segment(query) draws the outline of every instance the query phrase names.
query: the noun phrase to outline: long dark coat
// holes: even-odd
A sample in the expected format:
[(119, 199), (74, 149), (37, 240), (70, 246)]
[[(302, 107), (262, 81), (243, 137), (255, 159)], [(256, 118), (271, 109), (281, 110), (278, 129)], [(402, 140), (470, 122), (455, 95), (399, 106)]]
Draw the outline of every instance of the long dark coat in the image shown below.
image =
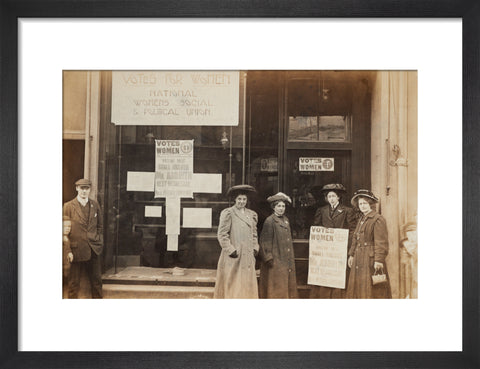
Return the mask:
[(346, 298), (391, 298), (391, 291), (389, 281), (373, 286), (371, 277), (374, 273), (374, 262), (379, 262), (383, 264), (384, 270), (388, 277), (385, 260), (388, 253), (388, 234), (385, 218), (373, 210), (360, 220), (353, 235), (352, 246), (349, 251), (349, 256), (353, 256), (353, 262), (349, 277)]
[[(339, 204), (335, 209), (332, 215), (330, 215), (330, 205), (324, 206), (318, 209), (315, 215), (313, 226), (320, 226), (328, 228), (336, 228), (347, 229), (349, 230), (348, 243), (348, 250), (350, 247), (353, 233), (357, 223), (357, 218), (352, 208)], [(336, 299), (345, 297), (346, 288), (342, 289), (320, 286), (311, 286), (310, 298), (332, 298)], [(348, 267), (346, 273), (346, 283), (348, 283)]]
[[(260, 237), (260, 256), (262, 261), (260, 271), (259, 294), (260, 298), (298, 298), (297, 292), (295, 263), (292, 236), (289, 221), (285, 216), (279, 217), (273, 214), (265, 220)], [(271, 268), (266, 264), (269, 260), (273, 260), (273, 265)]]
[(71, 231), (69, 237), (71, 250), (74, 256), (73, 262), (78, 262), (90, 260), (92, 250), (96, 255), (100, 255), (103, 249), (103, 218), (100, 206), (95, 200), (89, 199), (86, 206), (90, 206), (88, 219), (84, 214), (82, 210), (82, 206), (76, 198), (74, 199), (64, 204), (63, 211), (63, 216), (69, 216), (71, 220)]
[[(246, 208), (244, 214), (234, 206), (232, 207), (225, 209), (221, 212), (217, 236), (219, 242), (222, 249), (218, 263), (217, 270), (214, 298), (247, 298), (254, 299), (258, 298), (258, 287), (255, 266), (255, 257), (254, 253), (259, 251), (257, 232), (257, 227), (258, 218), (256, 212)], [(237, 258), (229, 257), (236, 250), (238, 254)]]

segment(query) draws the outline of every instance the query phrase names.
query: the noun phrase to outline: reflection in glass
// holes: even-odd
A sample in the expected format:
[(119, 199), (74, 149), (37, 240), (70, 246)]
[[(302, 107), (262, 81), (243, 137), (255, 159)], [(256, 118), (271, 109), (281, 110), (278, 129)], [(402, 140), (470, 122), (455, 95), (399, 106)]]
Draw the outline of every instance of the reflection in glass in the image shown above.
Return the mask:
[(332, 116), (289, 116), (289, 124), (288, 137), (289, 141), (306, 142), (310, 141), (317, 142), (349, 142), (349, 125), (350, 116), (345, 116), (336, 115)]

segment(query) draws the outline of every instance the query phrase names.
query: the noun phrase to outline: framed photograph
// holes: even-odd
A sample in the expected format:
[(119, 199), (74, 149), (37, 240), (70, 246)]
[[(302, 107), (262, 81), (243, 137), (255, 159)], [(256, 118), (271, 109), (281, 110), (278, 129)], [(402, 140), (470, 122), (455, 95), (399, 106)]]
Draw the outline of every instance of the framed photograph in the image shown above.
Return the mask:
[[(3, 155), (0, 197), (4, 206), (1, 217), (2, 368), (152, 368), (405, 367), (473, 368), (479, 366), (478, 343), (478, 208), (478, 84), (479, 8), (472, 2), (444, 1), (433, 9), (429, 3), (404, 4), (358, 2), (350, 9), (328, 2), (268, 3), (259, 8), (230, 3), (136, 3), (63, 2), (36, 7), (27, 2), (2, 2), (1, 114), (4, 130), (0, 145)], [(394, 270), (393, 299), (312, 299), (306, 274), (296, 273), (303, 284), (300, 299), (211, 299), (212, 285), (206, 276), (202, 298), (124, 298), (116, 287), (117, 270), (130, 266), (173, 267), (171, 277), (184, 278), (186, 269), (212, 263), (207, 252), (190, 254), (187, 240), (196, 239), (204, 251), (215, 237), (222, 209), (229, 205), (225, 195), (232, 185), (254, 184), (264, 197), (283, 190), (291, 196), (292, 233), (297, 248), (308, 244), (307, 213), (317, 187), (328, 182), (346, 182), (349, 202), (359, 188), (368, 187), (378, 194), (380, 211), (399, 224), (389, 235), (397, 242), (398, 270)], [(104, 272), (112, 271), (103, 299), (67, 299), (59, 275), (62, 204), (75, 197), (82, 186), (89, 187), (105, 212)], [(178, 84), (188, 74), (194, 85), (167, 93), (184, 94), (177, 108), (163, 88), (138, 89), (131, 95), (131, 84), (153, 85), (152, 78)], [(235, 80), (218, 101), (195, 89), (211, 80), (218, 86)], [(399, 277), (414, 274), (417, 239), (407, 237), (411, 218), (418, 219), (418, 280)], [(360, 145), (359, 116), (370, 139)], [(229, 96), (240, 96), (230, 109), (214, 110), (214, 106), (229, 106)], [(199, 195), (188, 201), (181, 200), (194, 186)], [(157, 258), (159, 231), (166, 253)], [(166, 181), (173, 180), (181, 195), (174, 196)], [(167, 252), (182, 250), (172, 265)], [(259, 199), (255, 209), (262, 219), (263, 204)], [(68, 170), (83, 166), (81, 176)], [(177, 122), (192, 118), (188, 128)], [(394, 207), (403, 197), (408, 206)], [(361, 172), (350, 169), (364, 161)], [(164, 283), (155, 275), (151, 285)], [(79, 129), (75, 122), (90, 122)], [(416, 122), (404, 129), (401, 122)], [(83, 176), (88, 182), (72, 183)]]

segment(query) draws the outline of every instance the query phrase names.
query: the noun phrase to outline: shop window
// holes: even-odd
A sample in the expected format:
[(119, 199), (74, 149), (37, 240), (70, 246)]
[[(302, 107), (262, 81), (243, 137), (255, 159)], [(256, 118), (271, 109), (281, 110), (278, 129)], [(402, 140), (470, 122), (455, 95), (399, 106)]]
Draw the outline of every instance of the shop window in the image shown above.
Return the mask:
[[(199, 252), (206, 242), (217, 246), (216, 235), (220, 212), (230, 205), (224, 194), (230, 186), (242, 183), (242, 178), (245, 174), (244, 161), (243, 136), (245, 131), (242, 123), (237, 126), (134, 126), (117, 128), (117, 132), (119, 144), (117, 157), (110, 162), (115, 168), (112, 173), (118, 172), (119, 188), (118, 198), (114, 198), (112, 210), (108, 214), (108, 230), (112, 230), (111, 240), (116, 243), (115, 252), (119, 259), (118, 265), (137, 265), (157, 267), (201, 267), (214, 268), (221, 248), (208, 248)], [(193, 173), (210, 174), (221, 174), (218, 185), (222, 192), (195, 192), (192, 198), (181, 198), (179, 211), (179, 220), (181, 227), (178, 243), (178, 252), (167, 252), (166, 219), (167, 205), (164, 197), (156, 198), (153, 191), (136, 191), (129, 188), (129, 176), (133, 173), (155, 173), (155, 140), (193, 140)], [(185, 217), (191, 208), (206, 210), (205, 214), (210, 214), (208, 220), (202, 218), (199, 227), (188, 226), (184, 228), (184, 222), (188, 223)], [(217, 183), (210, 183), (206, 187), (217, 188)], [(205, 227), (202, 223), (212, 225)]]
[(288, 138), (289, 142), (350, 142), (351, 120), (350, 116), (333, 115), (331, 116), (290, 116), (289, 119)]

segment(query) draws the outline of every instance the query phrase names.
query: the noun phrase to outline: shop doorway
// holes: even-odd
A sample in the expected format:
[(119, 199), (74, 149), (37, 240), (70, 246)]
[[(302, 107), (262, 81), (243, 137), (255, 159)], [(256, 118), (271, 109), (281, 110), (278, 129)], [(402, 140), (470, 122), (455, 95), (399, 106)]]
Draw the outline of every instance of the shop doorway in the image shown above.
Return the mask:
[(74, 183), (79, 179), (83, 178), (85, 154), (85, 140), (80, 140), (64, 139), (62, 147), (63, 154), (62, 159), (63, 157), (63, 203), (67, 202), (74, 198), (77, 194)]
[(248, 71), (247, 120), (248, 134), (247, 149), (248, 183), (257, 188), (257, 199), (254, 210), (259, 213), (259, 228), (263, 219), (272, 213), (265, 199), (278, 191), (283, 191), (292, 197), (293, 203), (287, 213), (290, 219), (295, 220), (292, 224), (295, 239), (307, 239), (309, 229), (316, 209), (326, 203), (319, 193), (319, 189), (324, 185), (330, 183), (341, 183), (348, 189), (344, 201), (347, 206), (355, 190), (370, 187), (370, 120), (372, 75), (368, 72), (346, 71)]

